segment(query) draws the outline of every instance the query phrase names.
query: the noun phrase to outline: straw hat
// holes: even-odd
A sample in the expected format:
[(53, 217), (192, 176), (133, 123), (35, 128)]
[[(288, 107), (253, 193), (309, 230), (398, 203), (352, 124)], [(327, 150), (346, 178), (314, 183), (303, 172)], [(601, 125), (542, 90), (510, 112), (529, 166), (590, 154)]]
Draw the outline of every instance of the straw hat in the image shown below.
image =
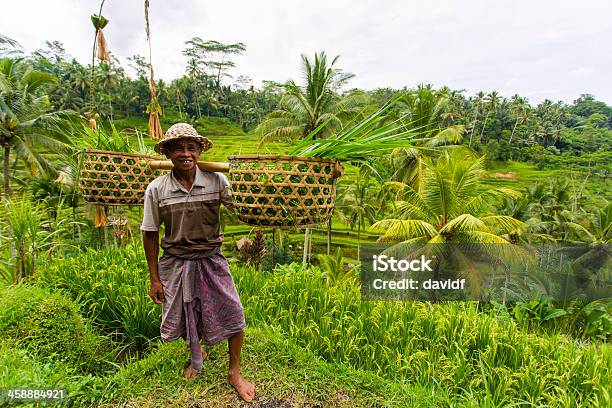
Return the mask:
[(159, 153), (164, 153), (165, 145), (175, 140), (181, 140), (185, 139), (197, 141), (201, 144), (204, 152), (208, 150), (212, 147), (212, 142), (207, 138), (198, 134), (194, 127), (186, 123), (176, 123), (167, 130), (162, 140), (154, 146), (154, 150)]

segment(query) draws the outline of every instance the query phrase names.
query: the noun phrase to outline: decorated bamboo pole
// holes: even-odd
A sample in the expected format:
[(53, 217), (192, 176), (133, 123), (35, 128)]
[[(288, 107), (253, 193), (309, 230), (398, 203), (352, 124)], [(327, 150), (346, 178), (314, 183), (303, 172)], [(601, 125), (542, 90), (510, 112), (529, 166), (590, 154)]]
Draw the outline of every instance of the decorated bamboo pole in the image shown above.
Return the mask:
[[(95, 84), (95, 63), (96, 55), (99, 60), (110, 61), (110, 56), (105, 38), (102, 30), (105, 28), (109, 21), (101, 13), (106, 0), (102, 0), (98, 15), (92, 15), (91, 20), (95, 30), (92, 52), (91, 74), (90, 81), (90, 93), (88, 121), (89, 127), (96, 132), (97, 126), (95, 108), (94, 90)], [(95, 205), (94, 226), (98, 228), (104, 227), (109, 225), (109, 221), (104, 206)], [(106, 243), (106, 231), (104, 237)]]
[(149, 0), (145, 0), (145, 28), (149, 49), (149, 64), (150, 72), (149, 81), (150, 101), (147, 107), (147, 112), (149, 115), (148, 129), (150, 138), (157, 141), (163, 137), (163, 131), (160, 122), (160, 117), (163, 113), (161, 106), (158, 101), (157, 96), (157, 92), (152, 61), (152, 51), (150, 33), (149, 12), (148, 14), (149, 6)]
[(89, 108), (89, 126), (92, 130), (96, 130), (97, 126), (95, 118), (95, 104), (94, 95), (95, 73), (95, 60), (97, 56), (99, 60), (110, 61), (110, 56), (105, 38), (102, 30), (105, 28), (109, 21), (101, 13), (106, 0), (102, 0), (98, 14), (90, 17), (95, 30), (92, 51), (92, 58), (90, 79)]

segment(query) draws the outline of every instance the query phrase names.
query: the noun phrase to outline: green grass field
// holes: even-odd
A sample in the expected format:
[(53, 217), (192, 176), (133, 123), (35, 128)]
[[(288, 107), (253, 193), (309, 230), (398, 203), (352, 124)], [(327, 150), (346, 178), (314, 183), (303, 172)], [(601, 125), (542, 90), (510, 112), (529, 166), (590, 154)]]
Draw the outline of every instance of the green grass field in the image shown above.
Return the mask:
[[(118, 362), (107, 361), (110, 356), (101, 355), (96, 349), (110, 341), (109, 337), (98, 334), (88, 321), (78, 314), (79, 306), (62, 293), (49, 293), (48, 289), (36, 286), (22, 286), (8, 289), (0, 286), (0, 293), (5, 294), (0, 301), (2, 308), (0, 315), (0, 389), (21, 387), (62, 388), (66, 392), (65, 406), (86, 406), (90, 404), (103, 407), (127, 406), (142, 407), (175, 407), (196, 406), (250, 406), (241, 402), (226, 381), (228, 359), (226, 342), (208, 348), (209, 358), (204, 363), (204, 370), (194, 381), (185, 381), (182, 376), (182, 369), (189, 361), (189, 353), (182, 340), (166, 344), (155, 340), (146, 353)], [(369, 371), (353, 369), (345, 365), (325, 362), (311, 352), (296, 345), (292, 340), (282, 336), (280, 330), (264, 325), (252, 325), (246, 331), (242, 362), (243, 376), (257, 385), (256, 404), (274, 407), (303, 406), (329, 406), (358, 407), (381, 406), (430, 406), (445, 398), (443, 390), (387, 380)], [(0, 407), (8, 403), (0, 393)], [(122, 355), (120, 346), (114, 350), (116, 355)], [(35, 404), (18, 404), (22, 406), (40, 406)], [(42, 311), (55, 312), (41, 316)]]
[(512, 162), (495, 162), (487, 164), (488, 173), (488, 177), (484, 179), (485, 183), (491, 186), (503, 186), (519, 190), (519, 191), (538, 182), (552, 182), (559, 179), (565, 179), (569, 180), (576, 191), (580, 191), (584, 185), (584, 194), (592, 198), (598, 203), (602, 199), (612, 200), (612, 182), (595, 175), (589, 175), (585, 172), (570, 171), (563, 169), (539, 169), (531, 163), (510, 161)]
[[(368, 301), (361, 299), (358, 285), (330, 285), (316, 267), (303, 268), (299, 264), (285, 265), (271, 272), (231, 263), (232, 274), (245, 309), (247, 327), (243, 359), (243, 375), (258, 385), (257, 402), (264, 406), (379, 407), (438, 406), (501, 407), (513, 403), (538, 406), (609, 406), (610, 373), (612, 362), (609, 343), (575, 338), (561, 331), (549, 330), (517, 322), (505, 308), (478, 302), (398, 302)], [(166, 344), (159, 343), (160, 308), (148, 298), (148, 279), (142, 247), (136, 244), (124, 248), (82, 252), (72, 258), (56, 259), (42, 270), (35, 284), (0, 289), (0, 388), (26, 383), (51, 384), (67, 389), (77, 407), (88, 401), (105, 406), (188, 406), (197, 401), (205, 406), (242, 406), (226, 382), (227, 350), (225, 342), (214, 346), (201, 376), (191, 383), (182, 379), (181, 371), (190, 358), (183, 341)], [(116, 361), (107, 361), (111, 333)]]

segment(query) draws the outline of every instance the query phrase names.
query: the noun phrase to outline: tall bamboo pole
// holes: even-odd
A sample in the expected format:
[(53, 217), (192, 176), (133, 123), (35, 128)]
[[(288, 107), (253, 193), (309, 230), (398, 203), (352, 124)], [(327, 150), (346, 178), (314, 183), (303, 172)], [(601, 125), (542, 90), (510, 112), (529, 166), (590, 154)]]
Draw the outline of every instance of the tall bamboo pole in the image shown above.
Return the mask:
[(152, 61), (152, 52), (150, 31), (149, 8), (149, 0), (145, 0), (144, 4), (145, 8), (145, 30), (147, 38), (149, 50), (149, 63), (150, 73), (149, 80), (150, 102), (147, 108), (149, 115), (148, 129), (150, 138), (154, 140), (160, 140), (163, 136), (163, 132), (161, 126), (159, 117), (162, 113), (162, 110), (157, 98), (157, 92)]

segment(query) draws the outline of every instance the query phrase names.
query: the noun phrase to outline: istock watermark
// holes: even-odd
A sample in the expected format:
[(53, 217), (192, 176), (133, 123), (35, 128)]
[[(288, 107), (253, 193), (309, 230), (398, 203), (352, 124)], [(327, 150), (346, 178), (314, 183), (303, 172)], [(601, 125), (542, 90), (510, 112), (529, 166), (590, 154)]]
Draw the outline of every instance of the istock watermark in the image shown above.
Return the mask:
[(431, 300), (525, 301), (542, 298), (558, 301), (582, 300), (587, 301), (612, 297), (612, 245), (567, 245), (561, 244), (545, 245), (479, 244), (432, 244), (416, 245), (398, 244), (393, 246), (369, 245), (363, 246), (361, 260), (361, 295), (366, 299), (408, 300), (412, 299)]
[(372, 255), (373, 263), (373, 270), (383, 272), (389, 270), (397, 272), (415, 271), (433, 271), (430, 265), (433, 260), (432, 259), (428, 259), (423, 255), (421, 255), (420, 259), (404, 259), (396, 260), (393, 256), (389, 257), (385, 255)]

